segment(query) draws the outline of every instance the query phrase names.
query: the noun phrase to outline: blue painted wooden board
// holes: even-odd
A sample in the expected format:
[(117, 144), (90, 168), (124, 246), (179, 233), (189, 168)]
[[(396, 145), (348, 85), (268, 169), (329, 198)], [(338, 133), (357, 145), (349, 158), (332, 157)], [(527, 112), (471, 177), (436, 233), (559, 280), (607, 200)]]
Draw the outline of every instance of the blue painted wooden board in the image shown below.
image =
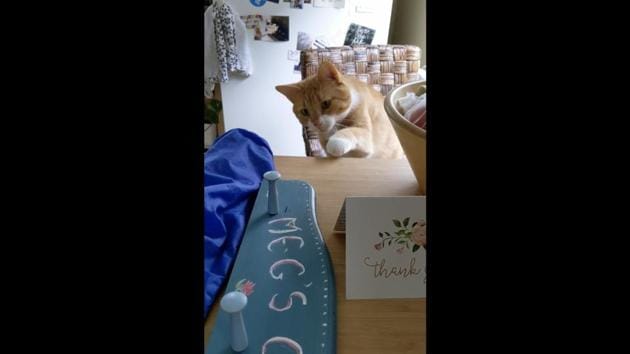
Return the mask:
[[(242, 312), (250, 345), (241, 353), (271, 354), (309, 353), (332, 354), (336, 352), (336, 296), (334, 274), (328, 251), (318, 227), (315, 212), (315, 191), (308, 183), (296, 180), (280, 180), (276, 182), (279, 198), (279, 214), (271, 216), (267, 213), (268, 182), (263, 180), (227, 286), (226, 293), (239, 289), (248, 296), (248, 304)], [(222, 354), (233, 353), (230, 344), (230, 316), (223, 311), (219, 311), (205, 354)]]

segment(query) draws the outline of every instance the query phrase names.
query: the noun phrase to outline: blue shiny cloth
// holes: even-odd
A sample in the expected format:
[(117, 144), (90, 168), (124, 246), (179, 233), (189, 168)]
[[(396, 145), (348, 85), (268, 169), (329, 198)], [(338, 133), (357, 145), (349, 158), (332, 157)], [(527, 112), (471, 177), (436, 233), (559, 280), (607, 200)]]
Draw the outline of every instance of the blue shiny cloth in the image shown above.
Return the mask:
[(204, 197), (205, 201), (204, 218), (204, 315), (206, 316), (221, 286), (227, 281), (247, 224), (264, 173), (275, 169), (271, 149), (266, 141), (254, 133), (241, 129), (232, 129), (219, 137), (205, 154)]

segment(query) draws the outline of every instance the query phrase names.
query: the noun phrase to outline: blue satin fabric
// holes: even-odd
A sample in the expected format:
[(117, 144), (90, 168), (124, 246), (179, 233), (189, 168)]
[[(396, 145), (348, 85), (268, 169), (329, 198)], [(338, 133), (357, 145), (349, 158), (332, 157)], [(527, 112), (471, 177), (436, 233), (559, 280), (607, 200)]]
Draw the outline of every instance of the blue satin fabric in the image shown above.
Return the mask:
[(264, 139), (252, 132), (242, 129), (232, 129), (219, 137), (205, 154), (204, 192), (205, 196), (204, 221), (204, 313), (206, 317), (220, 288), (227, 280), (241, 241), (264, 173), (275, 168), (271, 149)]

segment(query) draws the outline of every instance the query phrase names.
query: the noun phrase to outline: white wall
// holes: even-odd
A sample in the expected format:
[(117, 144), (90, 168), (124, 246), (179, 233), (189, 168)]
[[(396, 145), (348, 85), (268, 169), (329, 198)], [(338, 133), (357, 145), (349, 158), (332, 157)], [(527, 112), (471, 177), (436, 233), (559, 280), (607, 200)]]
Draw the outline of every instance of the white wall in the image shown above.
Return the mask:
[[(225, 129), (240, 128), (251, 130), (266, 139), (270, 144), (275, 155), (284, 156), (305, 156), (305, 151), (301, 127), (291, 108), (291, 104), (285, 97), (275, 90), (275, 86), (299, 81), (301, 77), (299, 73), (294, 73), (292, 66), (298, 63), (287, 60), (288, 50), (296, 50), (297, 32), (306, 32), (313, 35), (324, 35), (331, 39), (330, 45), (339, 46), (343, 44), (348, 25), (353, 22), (377, 30), (372, 44), (386, 44), (388, 39), (392, 0), (346, 0), (345, 9), (317, 8), (310, 4), (305, 4), (303, 10), (290, 8), (288, 3), (284, 3), (280, 0), (279, 4), (268, 2), (263, 7), (255, 7), (247, 0), (225, 0), (242, 16), (255, 14), (285, 16), (289, 16), (289, 42), (273, 42), (257, 41), (253, 39), (253, 30), (250, 30), (250, 43), (254, 72), (249, 78), (240, 78), (233, 76), (230, 81), (221, 85)], [(357, 6), (372, 8), (373, 13), (356, 13)]]
[(426, 0), (394, 0), (392, 19), (392, 25), (390, 31), (390, 44), (405, 44), (416, 45), (420, 47), (422, 51), (421, 56), (421, 64), (423, 67), (426, 63)]

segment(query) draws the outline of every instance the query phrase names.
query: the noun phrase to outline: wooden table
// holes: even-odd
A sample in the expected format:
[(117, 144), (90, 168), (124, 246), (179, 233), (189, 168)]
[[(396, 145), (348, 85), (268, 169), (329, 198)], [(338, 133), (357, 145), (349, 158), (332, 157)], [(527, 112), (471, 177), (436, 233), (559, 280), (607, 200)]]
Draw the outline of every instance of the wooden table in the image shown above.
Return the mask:
[[(331, 256), (335, 274), (337, 294), (337, 354), (353, 354), (426, 353), (426, 303), (424, 299), (417, 300), (345, 300), (345, 237), (332, 232), (345, 196), (392, 196), (419, 195), (419, 186), (406, 160), (387, 160), (346, 158), (334, 159), (324, 159), (308, 157), (275, 157), (276, 168), (281, 174), (283, 179), (299, 179), (310, 183), (316, 191), (317, 209), (317, 218)], [(217, 301), (213, 306), (204, 329), (206, 344), (212, 330), (217, 312)]]

